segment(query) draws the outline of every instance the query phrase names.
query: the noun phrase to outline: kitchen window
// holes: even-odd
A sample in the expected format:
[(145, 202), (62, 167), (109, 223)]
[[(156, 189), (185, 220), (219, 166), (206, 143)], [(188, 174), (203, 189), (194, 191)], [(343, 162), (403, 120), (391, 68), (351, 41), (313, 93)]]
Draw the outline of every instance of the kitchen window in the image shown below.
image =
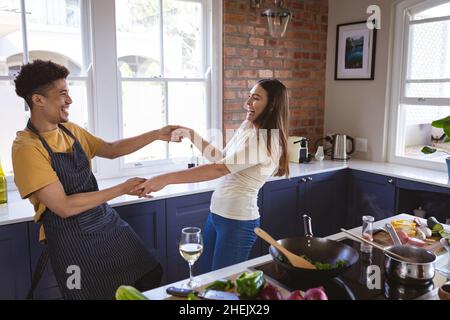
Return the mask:
[(390, 141), (395, 142), (390, 145), (390, 161), (405, 164), (440, 170), (445, 170), (445, 159), (448, 155), (444, 151), (429, 155), (422, 154), (420, 150), (425, 145), (430, 145), (450, 151), (450, 145), (444, 142), (444, 130), (432, 127), (430, 122), (450, 115), (450, 1), (437, 0), (427, 1), (409, 0), (398, 3), (396, 13), (393, 66), (392, 73), (392, 97), (391, 132)]
[[(12, 168), (10, 151), (15, 132), (24, 128), (29, 115), (28, 109), (14, 91), (14, 78), (22, 63), (38, 59), (52, 60), (64, 65), (71, 71), (68, 81), (73, 103), (70, 109), (70, 121), (74, 122), (107, 141), (112, 141), (157, 129), (167, 124), (177, 124), (193, 127), (207, 136), (211, 129), (221, 129), (221, 27), (222, 1), (199, 0), (0, 0), (0, 89), (2, 114), (8, 114), (8, 119), (0, 128), (0, 156), (10, 182), (12, 181)], [(175, 145), (155, 141), (149, 146), (131, 155), (113, 160), (96, 158), (94, 165), (95, 174), (99, 179), (151, 173), (184, 168), (191, 151), (187, 142)], [(216, 142), (220, 147), (219, 136)]]

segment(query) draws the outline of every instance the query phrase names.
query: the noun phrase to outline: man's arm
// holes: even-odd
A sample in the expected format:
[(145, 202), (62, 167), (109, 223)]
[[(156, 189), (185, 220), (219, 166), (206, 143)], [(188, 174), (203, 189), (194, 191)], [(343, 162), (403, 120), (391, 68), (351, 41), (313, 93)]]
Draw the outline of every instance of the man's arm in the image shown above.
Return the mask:
[(103, 158), (114, 159), (134, 152), (140, 149), (156, 140), (171, 141), (171, 134), (173, 130), (179, 128), (179, 126), (167, 126), (158, 130), (150, 131), (146, 133), (133, 137), (119, 140), (114, 142), (107, 142), (103, 143), (101, 147), (97, 150), (96, 155)]
[(137, 178), (132, 178), (116, 186), (99, 191), (75, 194), (67, 196), (60, 181), (57, 181), (39, 190), (34, 192), (38, 200), (53, 212), (62, 218), (66, 218), (77, 215), (87, 210), (91, 209), (112, 199), (125, 194), (135, 195), (139, 192), (131, 192), (135, 187), (145, 181), (145, 179)]

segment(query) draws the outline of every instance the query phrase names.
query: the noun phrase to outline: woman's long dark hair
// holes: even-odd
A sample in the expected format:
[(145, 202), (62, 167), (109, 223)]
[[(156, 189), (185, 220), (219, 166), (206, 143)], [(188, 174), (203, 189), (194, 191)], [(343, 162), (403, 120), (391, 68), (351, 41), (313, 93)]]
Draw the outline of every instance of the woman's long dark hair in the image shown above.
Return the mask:
[(267, 129), (267, 149), (269, 154), (272, 154), (271, 148), (272, 138), (272, 134), (271, 129), (279, 129), (279, 139), (280, 147), (282, 152), (280, 157), (278, 170), (275, 176), (289, 176), (289, 170), (287, 149), (289, 118), (289, 105), (287, 89), (283, 83), (276, 79), (262, 79), (257, 82), (268, 94), (268, 100), (267, 105), (263, 111), (253, 122), (258, 129)]

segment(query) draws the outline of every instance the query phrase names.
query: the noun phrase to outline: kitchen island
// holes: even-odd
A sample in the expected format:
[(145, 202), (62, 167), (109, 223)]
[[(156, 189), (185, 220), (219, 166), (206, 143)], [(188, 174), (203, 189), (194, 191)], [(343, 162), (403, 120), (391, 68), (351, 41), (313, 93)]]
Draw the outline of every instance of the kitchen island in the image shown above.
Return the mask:
[[(253, 267), (272, 261), (272, 255), (268, 254), (263, 256), (208, 273), (196, 276), (195, 280), (202, 286), (212, 282), (218, 279), (228, 278), (246, 271), (254, 271)], [(166, 293), (166, 287), (175, 286), (179, 287), (188, 281), (188, 279), (183, 280), (173, 283), (145, 292), (144, 293), (150, 300), (161, 300), (170, 298), (171, 296)], [(416, 217), (405, 214), (401, 214), (382, 220), (376, 221), (374, 224), (374, 228), (381, 228), (388, 222), (393, 220), (406, 219), (412, 219)], [(443, 254), (438, 256), (435, 265), (435, 266), (441, 268), (450, 268), (449, 254)], [(419, 297), (418, 299), (434, 300), (439, 299), (437, 293), (438, 289), (436, 286), (433, 290), (424, 295)], [(349, 237), (345, 234), (341, 232), (327, 237), (325, 238), (339, 241)], [(437, 283), (443, 284), (447, 279), (441, 275), (436, 270)], [(361, 234), (361, 226), (350, 230), (348, 230), (356, 234)], [(447, 224), (446, 229), (450, 228)], [(187, 263), (185, 268), (188, 268)]]

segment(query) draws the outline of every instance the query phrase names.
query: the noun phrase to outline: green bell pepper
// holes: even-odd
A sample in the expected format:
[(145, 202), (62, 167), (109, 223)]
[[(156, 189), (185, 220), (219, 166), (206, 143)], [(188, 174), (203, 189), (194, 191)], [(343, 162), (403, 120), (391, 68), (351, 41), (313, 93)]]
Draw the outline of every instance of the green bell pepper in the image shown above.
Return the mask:
[(231, 280), (225, 279), (220, 279), (215, 281), (206, 287), (205, 290), (213, 290), (226, 291), (234, 288), (234, 284)]
[(242, 297), (251, 298), (255, 298), (264, 287), (266, 281), (264, 275), (263, 271), (256, 271), (254, 272), (245, 272), (240, 275), (236, 279), (237, 291)]

